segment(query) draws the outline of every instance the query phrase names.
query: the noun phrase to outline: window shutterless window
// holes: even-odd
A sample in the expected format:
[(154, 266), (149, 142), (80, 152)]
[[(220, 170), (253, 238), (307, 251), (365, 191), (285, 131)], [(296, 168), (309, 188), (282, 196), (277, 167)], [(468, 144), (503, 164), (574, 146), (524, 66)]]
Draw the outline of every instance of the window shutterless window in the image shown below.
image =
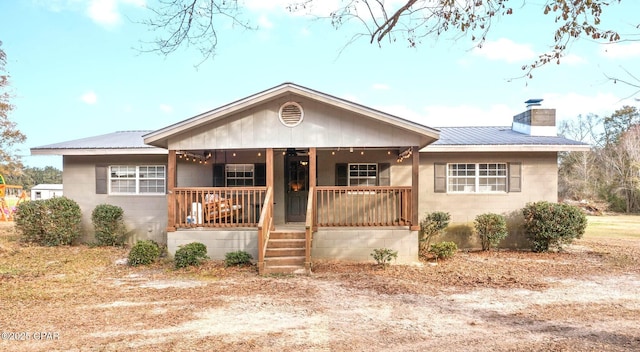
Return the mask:
[(254, 164), (225, 164), (225, 172), (226, 186), (231, 187), (240, 186), (238, 187), (247, 186), (254, 186), (254, 179), (255, 169)]
[(164, 165), (137, 166), (133, 165), (118, 165), (109, 167), (109, 194), (165, 194), (166, 186), (165, 176), (166, 174), (166, 169)]
[(454, 164), (447, 164), (447, 191), (451, 193), (480, 193), (503, 192), (507, 191), (507, 163), (456, 163)]
[(349, 164), (348, 181), (348, 186), (376, 186), (378, 177), (378, 164), (356, 163)]

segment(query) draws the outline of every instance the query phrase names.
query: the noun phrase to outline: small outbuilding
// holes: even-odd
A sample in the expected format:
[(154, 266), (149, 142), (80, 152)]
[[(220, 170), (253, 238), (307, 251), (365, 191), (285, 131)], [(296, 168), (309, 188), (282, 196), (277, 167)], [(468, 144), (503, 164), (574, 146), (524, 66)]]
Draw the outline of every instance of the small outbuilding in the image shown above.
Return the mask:
[(63, 196), (63, 184), (39, 184), (31, 188), (31, 192), (30, 196), (32, 201), (33, 200), (46, 199)]

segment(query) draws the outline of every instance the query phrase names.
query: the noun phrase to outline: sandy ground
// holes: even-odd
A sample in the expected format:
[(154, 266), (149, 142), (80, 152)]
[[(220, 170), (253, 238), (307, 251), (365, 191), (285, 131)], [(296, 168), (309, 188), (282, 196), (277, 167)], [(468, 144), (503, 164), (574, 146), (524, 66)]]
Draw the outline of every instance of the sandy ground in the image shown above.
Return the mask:
[[(487, 252), (459, 253), (451, 260), (412, 266), (393, 266), (385, 270), (368, 263), (316, 262), (311, 276), (257, 276), (255, 268), (225, 268), (218, 261), (187, 270), (174, 270), (166, 263), (144, 268), (133, 268), (116, 263), (127, 254), (124, 249), (67, 248), (65, 254), (107, 256), (87, 275), (74, 272), (69, 263), (48, 262), (51, 268), (68, 266), (62, 271), (51, 270), (27, 277), (9, 274), (0, 275), (0, 289), (4, 286), (0, 328), (3, 332), (0, 351), (120, 351), (131, 350), (154, 351), (425, 351), (640, 351), (640, 240), (583, 240), (561, 253)], [(6, 246), (0, 253), (0, 266), (12, 256), (25, 255), (28, 261), (29, 248), (10, 251)], [(39, 291), (24, 289), (33, 284)]]

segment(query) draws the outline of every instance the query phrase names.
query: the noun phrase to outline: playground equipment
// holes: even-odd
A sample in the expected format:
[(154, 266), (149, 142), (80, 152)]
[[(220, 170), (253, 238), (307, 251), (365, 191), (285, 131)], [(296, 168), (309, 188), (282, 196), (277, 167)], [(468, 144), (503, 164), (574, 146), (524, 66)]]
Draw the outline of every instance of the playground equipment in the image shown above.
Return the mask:
[(19, 204), (27, 199), (27, 194), (22, 188), (22, 186), (12, 185), (6, 185), (4, 178), (1, 174), (0, 177), (0, 221), (13, 221), (13, 217), (15, 213), (16, 208)]

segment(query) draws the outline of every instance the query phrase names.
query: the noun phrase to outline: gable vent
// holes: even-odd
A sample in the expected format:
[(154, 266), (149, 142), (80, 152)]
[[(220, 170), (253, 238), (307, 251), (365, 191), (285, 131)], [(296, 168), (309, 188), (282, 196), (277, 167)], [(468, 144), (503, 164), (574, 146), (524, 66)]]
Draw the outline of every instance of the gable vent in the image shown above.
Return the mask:
[(293, 102), (286, 102), (280, 107), (279, 114), (279, 118), (282, 123), (286, 126), (290, 127), (294, 127), (298, 125), (302, 122), (304, 114), (303, 110), (300, 104)]

